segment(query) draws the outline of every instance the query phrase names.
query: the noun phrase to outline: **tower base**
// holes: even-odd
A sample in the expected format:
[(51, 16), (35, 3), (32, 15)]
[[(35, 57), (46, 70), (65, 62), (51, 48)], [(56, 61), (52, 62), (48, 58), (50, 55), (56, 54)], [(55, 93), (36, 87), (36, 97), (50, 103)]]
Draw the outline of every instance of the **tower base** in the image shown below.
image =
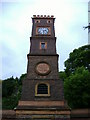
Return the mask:
[(70, 110), (64, 101), (19, 101), (19, 104), (16, 110), (16, 118), (19, 120), (70, 120)]

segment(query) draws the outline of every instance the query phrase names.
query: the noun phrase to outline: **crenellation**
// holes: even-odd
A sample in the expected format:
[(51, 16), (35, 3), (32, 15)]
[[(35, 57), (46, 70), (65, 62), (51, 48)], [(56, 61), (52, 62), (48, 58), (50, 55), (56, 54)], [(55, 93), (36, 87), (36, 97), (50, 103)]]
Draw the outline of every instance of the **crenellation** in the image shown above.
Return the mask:
[(52, 15), (33, 15), (33, 18), (54, 18), (54, 16)]

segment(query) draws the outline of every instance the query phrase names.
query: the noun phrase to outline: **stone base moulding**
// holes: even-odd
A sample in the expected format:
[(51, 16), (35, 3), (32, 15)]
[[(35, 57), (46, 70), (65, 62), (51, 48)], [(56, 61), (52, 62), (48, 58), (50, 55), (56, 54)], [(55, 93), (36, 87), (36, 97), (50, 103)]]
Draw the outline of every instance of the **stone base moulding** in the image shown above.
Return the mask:
[[(60, 115), (33, 115), (29, 116), (18, 116), (17, 118), (25, 118), (25, 120), (29, 120), (27, 119), (32, 120), (70, 120), (70, 117), (68, 116), (62, 115), (64, 116)], [(20, 120), (21, 120), (22, 119), (20, 119)]]
[(35, 115), (33, 114), (40, 115), (70, 115), (70, 111), (65, 110), (67, 111), (63, 110), (57, 110), (59, 111), (55, 110), (51, 109), (52, 110), (16, 110), (16, 114), (19, 115), (25, 115), (23, 114), (31, 115)]
[(17, 105), (22, 106), (40, 106), (38, 107), (43, 106), (50, 106), (48, 107), (53, 106), (63, 106), (67, 103), (64, 101), (19, 101), (19, 104)]

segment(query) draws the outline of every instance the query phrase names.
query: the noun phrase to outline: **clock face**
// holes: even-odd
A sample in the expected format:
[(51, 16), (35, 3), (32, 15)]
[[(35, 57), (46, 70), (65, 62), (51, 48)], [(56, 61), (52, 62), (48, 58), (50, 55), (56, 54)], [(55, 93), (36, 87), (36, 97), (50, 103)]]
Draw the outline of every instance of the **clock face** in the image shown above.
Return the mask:
[(45, 27), (41, 27), (39, 28), (38, 29), (38, 34), (40, 34), (44, 35), (48, 34), (49, 30), (49, 29)]
[(44, 75), (48, 74), (50, 71), (50, 66), (46, 63), (42, 63), (44, 62), (37, 64), (36, 68), (36, 72), (39, 74)]

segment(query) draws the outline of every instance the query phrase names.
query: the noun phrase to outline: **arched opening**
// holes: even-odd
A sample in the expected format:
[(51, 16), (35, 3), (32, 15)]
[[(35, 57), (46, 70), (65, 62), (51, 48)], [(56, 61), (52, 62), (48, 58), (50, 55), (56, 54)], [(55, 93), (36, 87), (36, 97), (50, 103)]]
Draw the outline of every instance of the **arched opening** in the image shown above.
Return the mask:
[(47, 85), (42, 83), (43, 84), (39, 84), (37, 90), (37, 94), (48, 94), (48, 86)]
[(50, 87), (48, 83), (38, 83), (37, 85), (36, 83), (35, 90), (35, 96), (50, 96)]

